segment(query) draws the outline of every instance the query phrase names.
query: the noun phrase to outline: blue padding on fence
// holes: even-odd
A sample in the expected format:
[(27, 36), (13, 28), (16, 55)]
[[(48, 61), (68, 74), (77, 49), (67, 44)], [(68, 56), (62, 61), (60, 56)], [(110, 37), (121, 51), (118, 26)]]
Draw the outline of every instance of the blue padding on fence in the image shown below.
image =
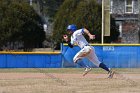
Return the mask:
[(35, 53), (37, 54), (0, 54), (0, 68), (58, 68), (62, 67), (62, 57), (61, 53), (59, 54), (39, 54)]
[[(0, 68), (52, 68), (69, 67), (79, 67), (73, 62), (73, 58), (78, 51), (80, 51), (80, 49), (78, 46), (74, 46), (74, 48), (70, 48), (66, 45), (62, 45), (61, 48), (62, 48), (61, 51), (63, 51), (59, 54), (55, 54), (51, 53), (52, 54), (46, 53), (48, 54), (42, 53), (41, 54), (35, 53), (25, 53), (21, 54), (17, 53), (1, 53), (0, 56)], [(96, 53), (100, 61), (104, 63), (108, 66), (112, 68), (129, 68), (140, 67), (140, 54), (139, 56), (140, 51), (140, 47), (138, 46), (94, 46), (95, 50)], [(88, 65), (93, 67), (97, 67), (92, 63), (88, 60), (89, 59), (84, 58), (83, 61)]]
[(27, 56), (25, 55), (19, 55), (7, 54), (7, 60), (6, 65), (7, 63), (6, 67), (11, 68), (15, 68), (13, 67), (19, 68), (23, 68), (27, 67), (28, 63), (27, 64), (28, 60), (27, 62)]
[(140, 58), (137, 58), (138, 53), (137, 49), (140, 47), (128, 46), (118, 46), (120, 47), (116, 46), (113, 51), (103, 51), (103, 62), (107, 63), (110, 67), (121, 67), (119, 68), (124, 67), (138, 67), (136, 64), (139, 62), (136, 60)]
[(33, 56), (28, 55), (28, 66), (29, 68), (36, 67), (34, 68), (38, 67), (42, 68), (46, 67), (45, 64), (45, 56), (41, 55), (31, 55)]
[[(63, 48), (62, 47), (63, 51), (62, 49), (63, 61), (63, 67), (77, 67), (77, 65), (73, 63), (73, 58), (76, 54), (76, 53), (80, 51), (80, 48), (78, 46), (74, 46), (74, 48), (70, 48), (67, 46), (62, 46)], [(102, 53), (102, 47), (100, 46), (96, 47), (94, 47), (96, 51), (96, 55), (97, 54), (100, 61), (102, 61), (102, 56), (101, 51)], [(84, 63), (91, 67), (95, 67), (95, 65), (85, 58), (82, 59)]]
[(8, 55), (0, 54), (0, 68), (6, 67), (7, 57), (6, 56)]
[(50, 60), (51, 58), (51, 66), (49, 67), (57, 67), (55, 68), (60, 67), (61, 67), (62, 64), (60, 64), (62, 61), (61, 55), (55, 55), (51, 56)]
[(137, 59), (137, 64), (136, 64), (139, 68), (140, 66), (140, 48), (138, 48), (137, 51), (138, 52)]
[[(140, 51), (140, 47), (138, 46), (94, 46), (95, 50), (96, 53), (100, 61), (104, 63), (109, 67), (114, 68), (129, 68), (140, 67), (140, 54), (139, 56)], [(73, 50), (66, 45), (62, 45), (63, 49), (62, 47), (63, 63), (63, 67), (76, 67), (76, 66), (73, 62), (73, 60), (72, 60), (74, 56), (80, 49), (78, 46), (74, 46)], [(86, 64), (91, 66), (96, 67), (95, 65), (85, 58), (83, 60)]]

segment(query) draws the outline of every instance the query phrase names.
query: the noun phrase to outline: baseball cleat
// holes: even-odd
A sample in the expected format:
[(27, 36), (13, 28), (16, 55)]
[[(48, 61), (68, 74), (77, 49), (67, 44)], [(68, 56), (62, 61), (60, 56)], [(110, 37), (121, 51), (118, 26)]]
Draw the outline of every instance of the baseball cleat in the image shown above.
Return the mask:
[(89, 73), (92, 69), (93, 68), (85, 68), (85, 70), (83, 74), (83, 76), (84, 76)]
[(114, 71), (109, 71), (109, 76), (107, 77), (111, 79), (112, 77), (113, 79), (113, 77), (115, 73)]

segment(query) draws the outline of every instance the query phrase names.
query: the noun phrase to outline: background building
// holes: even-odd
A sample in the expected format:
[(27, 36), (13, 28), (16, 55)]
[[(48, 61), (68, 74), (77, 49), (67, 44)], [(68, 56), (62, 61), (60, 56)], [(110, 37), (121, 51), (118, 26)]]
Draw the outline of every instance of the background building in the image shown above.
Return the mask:
[(121, 43), (139, 43), (139, 34), (138, 19), (139, 11), (138, 4), (138, 0), (110, 0), (110, 14), (115, 18), (116, 22), (116, 23), (118, 26), (118, 28), (120, 32)]

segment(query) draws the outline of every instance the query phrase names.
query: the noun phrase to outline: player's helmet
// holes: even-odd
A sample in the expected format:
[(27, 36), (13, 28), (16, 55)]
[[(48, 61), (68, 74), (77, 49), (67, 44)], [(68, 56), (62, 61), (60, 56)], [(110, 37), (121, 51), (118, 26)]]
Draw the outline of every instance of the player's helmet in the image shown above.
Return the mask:
[(73, 31), (73, 32), (77, 30), (77, 26), (73, 24), (69, 25), (68, 24), (67, 30), (69, 30)]

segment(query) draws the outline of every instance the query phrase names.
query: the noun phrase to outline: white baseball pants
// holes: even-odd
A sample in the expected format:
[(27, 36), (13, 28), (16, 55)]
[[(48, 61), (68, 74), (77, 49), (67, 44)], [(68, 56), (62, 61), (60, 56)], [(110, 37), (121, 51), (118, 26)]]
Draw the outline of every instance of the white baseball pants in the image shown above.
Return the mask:
[(79, 51), (74, 57), (73, 60), (75, 63), (80, 59), (84, 58), (84, 57), (88, 58), (93, 64), (95, 64), (98, 68), (100, 64), (101, 63), (95, 53), (94, 47), (88, 46), (84, 46), (84, 48)]

